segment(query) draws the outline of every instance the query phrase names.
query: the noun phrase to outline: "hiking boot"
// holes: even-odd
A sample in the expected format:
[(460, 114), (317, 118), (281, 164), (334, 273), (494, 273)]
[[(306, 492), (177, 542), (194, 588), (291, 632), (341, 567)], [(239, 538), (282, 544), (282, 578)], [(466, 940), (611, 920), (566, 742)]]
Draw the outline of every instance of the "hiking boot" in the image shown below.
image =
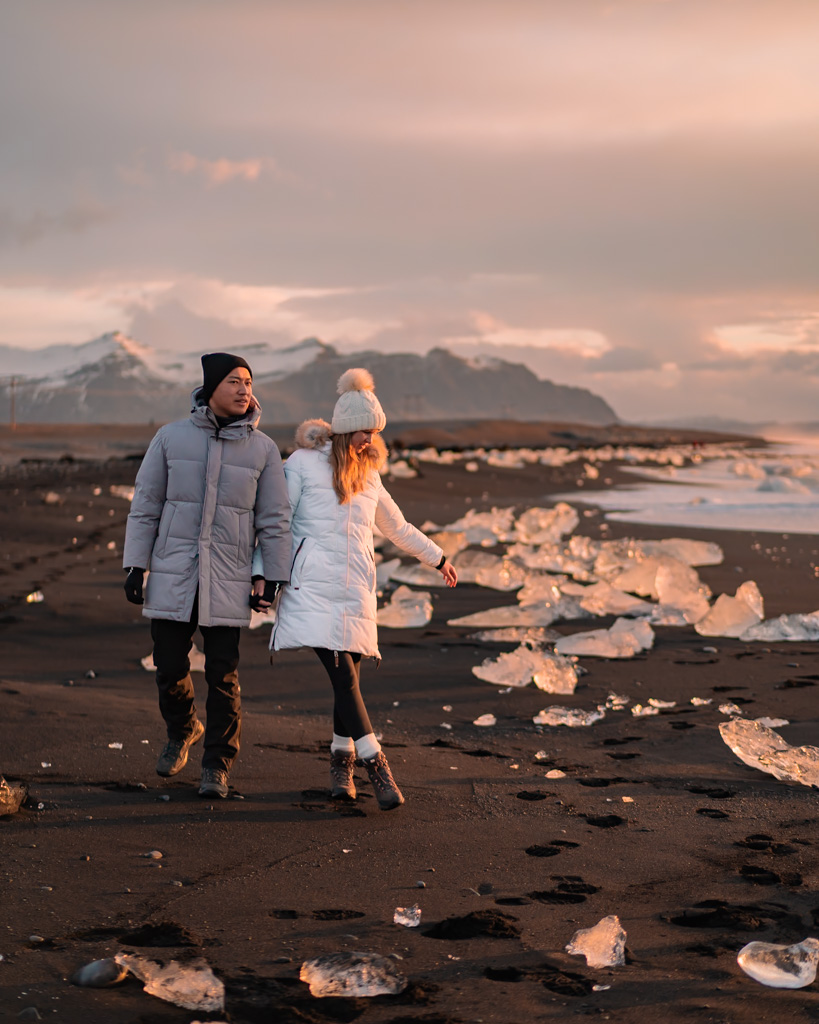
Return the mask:
[(373, 786), (379, 807), (383, 810), (392, 809), (404, 803), (404, 799), (394, 780), (388, 762), (382, 750), (375, 757), (367, 760), (361, 760), (360, 764), (365, 768)]
[(217, 797), (224, 800), (228, 795), (228, 772), (222, 769), (203, 768), (201, 778), (201, 783), (198, 792), (201, 797)]
[(201, 739), (204, 733), (204, 727), (200, 720), (194, 719), (191, 733), (185, 738), (181, 740), (168, 739), (166, 744), (157, 762), (156, 769), (157, 774), (164, 777), (174, 776), (184, 768), (188, 760), (190, 748)]
[(353, 774), (355, 763), (355, 756), (353, 752), (335, 751), (331, 750), (330, 765), (331, 799), (343, 799), (352, 801), (356, 800), (356, 789)]

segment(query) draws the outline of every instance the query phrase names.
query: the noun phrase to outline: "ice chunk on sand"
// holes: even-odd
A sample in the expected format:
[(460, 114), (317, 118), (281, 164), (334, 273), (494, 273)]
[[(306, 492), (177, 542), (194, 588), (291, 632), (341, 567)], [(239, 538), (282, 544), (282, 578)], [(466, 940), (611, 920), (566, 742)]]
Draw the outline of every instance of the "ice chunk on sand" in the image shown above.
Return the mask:
[(746, 581), (738, 588), (734, 597), (722, 593), (706, 615), (694, 624), (694, 628), (701, 636), (713, 636), (740, 637), (746, 630), (760, 622), (764, 615), (763, 599), (755, 581)]
[(472, 724), (481, 727), (491, 727), (497, 724), (497, 720), (495, 715), (491, 713), (486, 713), (477, 717)]
[(421, 910), (420, 905), (416, 904), (409, 908), (397, 907), (394, 912), (393, 922), (396, 924), (411, 928), (419, 926), (421, 919)]
[[(204, 672), (205, 668), (205, 658), (204, 653), (194, 644), (189, 652), (190, 672)], [(156, 671), (152, 653), (141, 659), (141, 665), (147, 671)], [(266, 621), (269, 625), (274, 621), (271, 617), (265, 616)]]
[(573, 693), (577, 682), (577, 675), (573, 661), (541, 650), (534, 650), (521, 645), (514, 651), (500, 654), (497, 659), (486, 659), (481, 665), (473, 667), (472, 672), (478, 678), (498, 685), (520, 687), (526, 686), (534, 681), (539, 688), (554, 693)]
[(398, 582), (417, 586), (434, 587), (442, 587), (447, 585), (440, 572), (433, 568), (416, 562), (405, 566), (399, 562), (390, 573), (389, 578)]
[(417, 628), (425, 625), (430, 621), (432, 614), (432, 608), (431, 595), (425, 591), (414, 591), (405, 586), (400, 586), (393, 592), (391, 602), (377, 611), (377, 622), (379, 626), (391, 628)]
[[(464, 533), (467, 543), (493, 547), (498, 541), (507, 539), (510, 534), (514, 517), (514, 509), (510, 507), (501, 509), (495, 508), (481, 512), (471, 509), (461, 518), (452, 523), (439, 528), (447, 531)], [(429, 529), (423, 531), (428, 533)]]
[(8, 815), (16, 813), (28, 795), (28, 785), (22, 782), (9, 782), (0, 774), (0, 816)]
[(120, 498), (129, 502), (133, 501), (134, 491), (134, 486), (130, 485), (111, 485), (109, 488), (109, 493), (111, 496)]
[(819, 640), (819, 610), (809, 613), (799, 613), (779, 616), (778, 618), (766, 620), (753, 625), (744, 630), (740, 637), (744, 641), (763, 641), (768, 642), (791, 641), (802, 641), (811, 642)]
[(557, 706), (550, 706), (540, 711), (533, 719), (533, 724), (540, 725), (578, 727), (584, 727), (589, 726), (605, 718), (605, 709), (599, 705), (596, 710), (587, 712), (580, 709), (574, 709)]
[(604, 629), (578, 633), (561, 638), (555, 645), (556, 654), (590, 656), (608, 658), (630, 658), (641, 651), (652, 648), (654, 640), (654, 633), (650, 625), (645, 620), (631, 621), (620, 617), (608, 630)]
[(721, 737), (737, 757), (749, 766), (767, 772), (782, 781), (790, 781), (819, 788), (819, 748), (812, 746), (793, 747), (776, 732), (758, 722), (739, 718), (719, 725)]
[(534, 605), (523, 607), (513, 605), (491, 608), (457, 618), (448, 620), (448, 625), (479, 628), (517, 626), (515, 627), (549, 626), (558, 616), (555, 610), (545, 605)]
[(651, 541), (647, 540), (639, 540), (633, 542), (636, 548), (646, 555), (664, 555), (682, 562), (689, 566), (698, 566), (717, 565), (723, 563), (724, 555), (722, 548), (715, 543), (684, 538), (665, 538), (660, 540)]
[(579, 518), (575, 509), (561, 501), (552, 508), (531, 507), (519, 516), (515, 524), (515, 539), (526, 544), (534, 544), (555, 543), (575, 529), (579, 522)]
[(412, 479), (418, 476), (417, 470), (410, 466), (406, 460), (399, 459), (394, 462), (388, 463), (386, 467), (386, 472), (390, 477), (398, 479)]
[(376, 561), (376, 589), (379, 590), (386, 586), (392, 577), (392, 572), (402, 565), (400, 558), (386, 559), (379, 555), (380, 561)]
[(517, 599), (521, 605), (535, 604), (544, 601), (551, 604), (559, 601), (562, 595), (561, 587), (568, 582), (568, 577), (564, 575), (554, 575), (546, 573), (531, 573), (526, 579), (524, 586), (517, 594)]
[(477, 585), (501, 591), (509, 591), (521, 588), (528, 577), (525, 569), (510, 559), (504, 558), (499, 560), (494, 566), (477, 567), (474, 573), (474, 581)]
[(458, 572), (459, 583), (475, 583), (477, 572), (484, 568), (493, 568), (499, 565), (502, 560), (500, 556), (483, 551), (469, 550), (458, 552), (451, 561)]
[(738, 954), (737, 961), (742, 970), (755, 980), (769, 987), (797, 989), (807, 986), (815, 980), (819, 961), (819, 940), (809, 937), (799, 943), (789, 946), (753, 941), (745, 945)]
[(604, 581), (588, 586), (576, 583), (568, 583), (561, 588), (564, 594), (579, 598), (580, 606), (591, 615), (599, 616), (616, 615), (633, 617), (650, 614), (654, 608), (651, 604), (621, 590)]
[(709, 611), (710, 589), (702, 582), (694, 569), (678, 560), (670, 560), (658, 566), (655, 578), (655, 589), (662, 607), (678, 609), (686, 623), (695, 623)]
[(223, 984), (204, 961), (195, 961), (182, 964), (172, 960), (164, 966), (156, 962), (135, 954), (119, 953), (114, 959), (144, 983), (144, 991), (165, 1001), (190, 1010), (198, 1010), (211, 1013), (224, 1010), (225, 989)]
[(627, 935), (621, 924), (618, 916), (610, 915), (602, 919), (593, 927), (576, 931), (570, 942), (565, 948), (567, 953), (574, 955), (584, 955), (589, 967), (598, 968), (621, 966), (625, 965), (625, 946)]
[(498, 643), (504, 642), (540, 645), (553, 642), (561, 635), (554, 630), (542, 627), (509, 626), (481, 631), (470, 635), (469, 639), (481, 642)]
[(517, 543), (507, 547), (507, 555), (515, 559), (528, 568), (556, 573), (565, 573), (579, 580), (592, 580), (591, 568), (593, 563), (593, 558), (585, 558), (572, 554), (570, 548), (562, 544), (551, 543), (535, 546)]
[(434, 533), (430, 534), (430, 538), (439, 546), (450, 561), (451, 561), (457, 553), (465, 549), (469, 545), (464, 532), (460, 531), (439, 531)]
[(311, 995), (318, 998), (331, 996), (352, 998), (399, 994), (407, 987), (408, 981), (398, 970), (393, 960), (372, 952), (337, 952), (308, 959), (302, 965), (299, 978), (309, 985)]

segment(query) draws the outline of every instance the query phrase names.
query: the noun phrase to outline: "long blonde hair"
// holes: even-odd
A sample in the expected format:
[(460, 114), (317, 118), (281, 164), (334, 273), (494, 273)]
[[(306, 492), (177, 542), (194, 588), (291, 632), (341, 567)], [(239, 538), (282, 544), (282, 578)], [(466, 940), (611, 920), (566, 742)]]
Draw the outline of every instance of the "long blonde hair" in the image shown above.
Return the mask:
[(365, 488), (370, 472), (379, 470), (386, 461), (388, 453), (386, 446), (380, 435), (374, 434), (370, 443), (360, 456), (352, 446), (352, 433), (331, 434), (331, 448), (330, 459), (333, 477), (333, 486), (340, 504), (344, 504)]

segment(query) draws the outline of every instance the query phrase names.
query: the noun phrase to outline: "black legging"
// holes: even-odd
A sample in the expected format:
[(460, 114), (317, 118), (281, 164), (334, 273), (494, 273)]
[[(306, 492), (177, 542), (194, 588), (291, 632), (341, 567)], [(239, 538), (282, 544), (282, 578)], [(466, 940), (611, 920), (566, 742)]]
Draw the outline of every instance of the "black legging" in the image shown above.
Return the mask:
[(348, 736), (356, 740), (372, 732), (372, 726), (360, 691), (359, 678), (361, 654), (356, 652), (335, 652), (321, 648), (314, 648), (330, 678), (334, 692), (333, 730), (338, 736)]

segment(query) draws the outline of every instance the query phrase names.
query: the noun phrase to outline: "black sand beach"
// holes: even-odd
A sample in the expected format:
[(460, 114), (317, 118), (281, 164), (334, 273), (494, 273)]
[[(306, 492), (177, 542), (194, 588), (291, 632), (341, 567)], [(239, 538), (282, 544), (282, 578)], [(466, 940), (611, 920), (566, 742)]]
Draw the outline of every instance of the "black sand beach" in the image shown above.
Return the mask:
[[(124, 438), (117, 459), (7, 463), (0, 475), (0, 640), (0, 772), (31, 786), (28, 806), (0, 822), (0, 1020), (43, 1018), (67, 1024), (188, 1022), (209, 1017), (147, 996), (134, 978), (107, 990), (74, 987), (67, 979), (82, 964), (126, 949), (162, 961), (204, 957), (227, 986), (226, 1012), (215, 1017), (234, 1022), (505, 1022), (589, 1017), (622, 1022), (805, 1022), (819, 1020), (819, 989), (765, 989), (738, 970), (735, 953), (751, 939), (791, 943), (818, 932), (816, 790), (779, 781), (742, 764), (720, 739), (718, 703), (733, 700), (748, 714), (788, 718), (780, 733), (795, 745), (816, 742), (819, 657), (813, 643), (763, 644), (701, 637), (691, 628), (657, 628), (654, 649), (627, 661), (580, 659), (587, 672), (572, 697), (553, 697), (532, 687), (503, 694), (471, 675), (472, 666), (509, 645), (478, 644), (446, 620), (514, 599), (470, 584), (433, 592), (434, 616), (425, 629), (380, 630), (383, 663), (362, 671), (368, 706), (408, 803), (394, 812), (379, 812), (365, 785), (355, 806), (333, 806), (326, 790), (331, 695), (312, 652), (284, 652), (269, 666), (267, 629), (245, 632), (242, 651), (243, 747), (231, 777), (233, 799), (212, 804), (197, 798), (198, 752), (181, 775), (164, 781), (153, 772), (163, 735), (151, 676), (139, 663), (151, 648), (147, 624), (122, 595), (121, 548), (128, 503), (108, 488), (134, 482), (141, 437)], [(716, 595), (753, 578), (766, 600), (766, 617), (818, 607), (812, 536), (660, 529), (611, 523), (607, 536), (696, 537), (721, 544), (724, 564), (698, 570)], [(470, 508), (541, 505), (573, 484), (577, 471), (536, 466), (514, 470), (423, 465), (421, 477), (387, 484), (411, 521), (452, 521)], [(315, 1000), (297, 977), (304, 958), (342, 950), (368, 950), (391, 956), (411, 982), (402, 996)], [(550, 703), (592, 709), (612, 691), (646, 703), (650, 696), (679, 703), (651, 719), (615, 712), (588, 729), (534, 728), (531, 717)], [(628, 933), (626, 967), (595, 970), (563, 950), (574, 932), (615, 913)], [(422, 926), (407, 930), (393, 923), (393, 910), (418, 903)], [(427, 930), (449, 918), (465, 918), (458, 939), (434, 937)], [(599, 538), (602, 515), (583, 517), (577, 532)], [(555, 627), (562, 633), (611, 623), (597, 619)], [(498, 717), (492, 729), (471, 724), (487, 711)], [(47, 457), (58, 455), (63, 438), (51, 436)], [(692, 696), (715, 698), (710, 706), (690, 706)], [(44, 602), (27, 604), (24, 597), (38, 589)]]

